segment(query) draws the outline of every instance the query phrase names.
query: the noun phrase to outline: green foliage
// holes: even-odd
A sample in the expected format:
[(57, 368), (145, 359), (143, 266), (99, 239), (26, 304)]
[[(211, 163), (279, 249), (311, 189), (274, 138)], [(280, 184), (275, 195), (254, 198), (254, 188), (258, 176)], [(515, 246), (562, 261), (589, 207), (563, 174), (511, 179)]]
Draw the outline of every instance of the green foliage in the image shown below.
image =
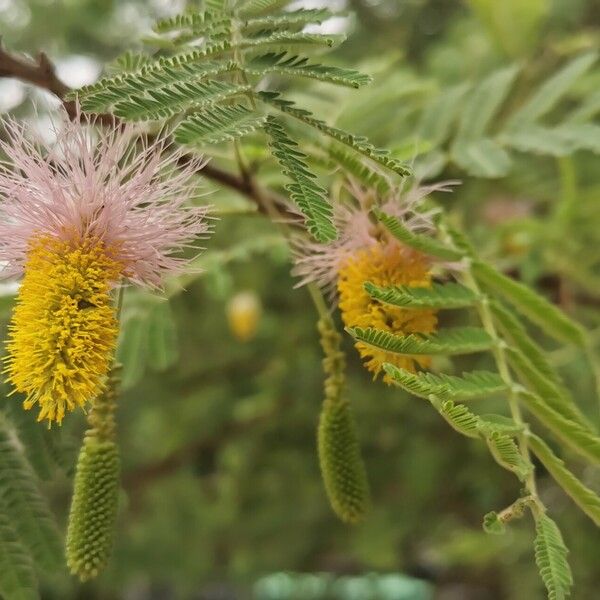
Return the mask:
[(404, 308), (456, 309), (472, 306), (477, 300), (477, 296), (469, 289), (457, 283), (447, 283), (443, 284), (433, 283), (431, 287), (397, 286), (386, 288), (377, 286), (369, 282), (365, 282), (365, 289), (371, 297), (383, 303)]
[(278, 93), (261, 91), (258, 95), (263, 101), (274, 106), (285, 114), (293, 117), (305, 124), (332, 138), (336, 141), (349, 147), (374, 162), (402, 176), (408, 175), (410, 171), (401, 161), (393, 158), (387, 150), (377, 148), (363, 136), (357, 136), (335, 127), (331, 127), (321, 120), (314, 117), (310, 111), (296, 107), (293, 102), (281, 98)]
[(402, 224), (401, 220), (391, 215), (388, 215), (377, 209), (374, 213), (379, 221), (385, 226), (392, 235), (404, 244), (424, 253), (444, 260), (455, 261), (459, 260), (463, 257), (463, 253), (440, 242), (434, 238), (414, 233)]
[(478, 281), (487, 289), (494, 293), (499, 295), (515, 306), (516, 309), (556, 339), (581, 346), (585, 346), (585, 337), (582, 328), (569, 318), (559, 309), (530, 288), (501, 273), (489, 265), (482, 262), (476, 262), (473, 266), (473, 272)]
[(72, 574), (77, 575), (82, 582), (94, 578), (106, 565), (112, 549), (118, 505), (120, 462), (118, 449), (114, 441), (103, 441), (89, 435), (84, 441), (78, 459), (67, 536), (67, 564)]
[(36, 565), (48, 572), (52, 572), (60, 568), (61, 563), (62, 545), (59, 532), (46, 500), (39, 490), (30, 467), (18, 449), (5, 419), (0, 420), (0, 506), (22, 543), (30, 553)]
[(269, 73), (274, 73), (281, 75), (304, 77), (349, 87), (358, 88), (369, 83), (372, 79), (368, 76), (353, 70), (336, 67), (310, 63), (308, 57), (290, 56), (285, 53), (268, 54), (252, 58), (248, 63), (246, 71), (251, 74), (260, 76)]
[[(441, 166), (449, 160), (472, 176), (482, 178), (497, 178), (506, 176), (516, 167), (511, 151), (554, 156), (565, 156), (582, 149), (599, 152), (595, 125), (592, 120), (595, 110), (577, 112), (579, 123), (567, 118), (561, 122), (548, 124), (540, 122), (572, 89), (582, 75), (592, 67), (597, 58), (597, 53), (589, 52), (576, 57), (536, 89), (526, 101), (513, 102), (511, 92), (518, 78), (519, 67), (513, 64), (497, 70), (470, 86), (462, 83), (435, 96), (424, 106), (416, 132), (420, 139), (430, 143), (436, 148), (448, 143), (448, 152), (439, 154)], [(452, 137), (452, 127), (457, 120), (456, 134)], [(589, 101), (593, 107), (593, 96)]]
[(492, 340), (483, 329), (472, 327), (459, 327), (445, 329), (436, 334), (424, 335), (411, 334), (407, 335), (397, 335), (386, 331), (369, 328), (361, 328), (355, 327), (346, 329), (356, 340), (388, 352), (411, 355), (428, 354), (459, 355), (488, 350), (492, 345)]
[(536, 537), (534, 542), (536, 561), (548, 593), (549, 600), (562, 600), (570, 596), (570, 590), (573, 583), (571, 570), (567, 561), (568, 552), (559, 529), (554, 521), (544, 513), (535, 515), (536, 525)]
[(592, 519), (597, 526), (600, 526), (600, 499), (597, 494), (586, 486), (566, 468), (565, 463), (555, 455), (547, 444), (538, 436), (532, 435), (529, 439), (529, 445), (537, 457), (554, 479), (582, 510), (586, 514)]
[(600, 437), (579, 423), (566, 418), (545, 403), (543, 399), (528, 391), (523, 391), (518, 394), (527, 409), (555, 435), (557, 439), (576, 452), (596, 464), (600, 464)]
[(28, 553), (21, 543), (14, 531), (8, 518), (0, 510), (0, 594), (8, 600), (34, 600), (38, 599), (37, 583), (33, 567)]
[(196, 112), (191, 116), (185, 119), (177, 128), (174, 134), (175, 140), (179, 143), (184, 145), (201, 146), (205, 144), (215, 144), (226, 141), (231, 141), (253, 132), (265, 122), (265, 117), (252, 111), (242, 104), (219, 107), (215, 106)]
[(477, 371), (470, 373), (465, 373), (460, 377), (443, 374), (435, 374), (427, 372), (413, 373), (395, 366), (388, 363), (384, 365), (385, 371), (394, 381), (408, 392), (426, 399), (433, 395), (441, 400), (447, 400), (466, 401), (482, 397), (486, 397), (506, 390), (507, 386), (497, 373), (482, 371)]
[(294, 182), (286, 187), (292, 199), (302, 211), (306, 218), (306, 227), (318, 241), (325, 242), (333, 240), (338, 236), (332, 220), (333, 210), (327, 199), (327, 192), (315, 181), (316, 177), (311, 173), (306, 164), (306, 155), (299, 151), (297, 143), (290, 139), (279, 120), (273, 117), (269, 117), (266, 126), (266, 130), (271, 139), (271, 146), (273, 154), (281, 164), (283, 172)]

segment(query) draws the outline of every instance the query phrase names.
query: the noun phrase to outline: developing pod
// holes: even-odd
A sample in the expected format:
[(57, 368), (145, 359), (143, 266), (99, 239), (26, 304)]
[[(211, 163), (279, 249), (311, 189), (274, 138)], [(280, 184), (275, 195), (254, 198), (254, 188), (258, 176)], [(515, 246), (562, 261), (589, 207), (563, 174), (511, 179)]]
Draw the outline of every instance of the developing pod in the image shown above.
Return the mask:
[(79, 455), (75, 479), (73, 499), (70, 512), (66, 546), (67, 550), (67, 564), (72, 574), (84, 581), (94, 578), (106, 566), (112, 549), (118, 505), (120, 466), (119, 452), (116, 444), (112, 441), (100, 441), (93, 437), (86, 437)]

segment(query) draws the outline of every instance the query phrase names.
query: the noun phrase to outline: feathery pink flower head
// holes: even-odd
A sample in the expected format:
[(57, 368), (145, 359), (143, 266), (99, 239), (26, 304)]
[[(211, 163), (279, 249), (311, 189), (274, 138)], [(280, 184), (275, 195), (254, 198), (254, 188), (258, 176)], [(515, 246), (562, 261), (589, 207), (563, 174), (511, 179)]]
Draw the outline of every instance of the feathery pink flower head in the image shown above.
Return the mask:
[(211, 231), (207, 221), (207, 208), (190, 205), (196, 189), (195, 174), (202, 165), (201, 161), (184, 161), (182, 149), (170, 151), (166, 138), (160, 136), (154, 141), (136, 136), (134, 128), (128, 125), (95, 130), (93, 121), (85, 117), (71, 122), (65, 115), (55, 130), (56, 142), (49, 144), (28, 138), (26, 127), (13, 121), (3, 122), (8, 139), (0, 142), (0, 148), (13, 163), (0, 163), (0, 260), (5, 264), (0, 276), (4, 278), (22, 274), (32, 240), (47, 237), (77, 244), (87, 239), (96, 239), (112, 250), (114, 259), (123, 265), (123, 275), (132, 282), (143, 286), (160, 287), (165, 276), (179, 273), (188, 261), (177, 255), (196, 238)]
[(450, 191), (454, 182), (443, 182), (426, 186), (414, 185), (405, 191), (401, 189), (392, 193), (382, 201), (378, 201), (373, 191), (365, 189), (351, 180), (347, 189), (357, 202), (350, 204), (336, 204), (334, 208), (334, 219), (338, 232), (338, 239), (326, 244), (298, 239), (294, 244), (295, 266), (292, 273), (300, 278), (296, 288), (314, 282), (325, 291), (335, 294), (335, 286), (340, 268), (358, 252), (384, 244), (389, 252), (409, 253), (413, 251), (404, 246), (389, 234), (377, 227), (369, 213), (375, 205), (385, 213), (401, 219), (404, 225), (416, 233), (429, 233), (435, 230), (432, 219), (436, 211), (432, 210), (426, 211), (418, 210), (418, 206), (425, 197), (436, 191)]

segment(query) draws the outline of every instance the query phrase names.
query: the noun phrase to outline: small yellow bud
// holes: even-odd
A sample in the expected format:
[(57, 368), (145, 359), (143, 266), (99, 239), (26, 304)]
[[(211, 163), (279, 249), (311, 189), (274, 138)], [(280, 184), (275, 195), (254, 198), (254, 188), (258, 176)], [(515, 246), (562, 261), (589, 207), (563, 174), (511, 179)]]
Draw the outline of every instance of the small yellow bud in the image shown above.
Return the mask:
[(256, 294), (252, 291), (244, 291), (238, 293), (230, 299), (226, 309), (228, 322), (230, 329), (237, 339), (243, 342), (249, 341), (255, 336), (262, 311), (260, 300)]

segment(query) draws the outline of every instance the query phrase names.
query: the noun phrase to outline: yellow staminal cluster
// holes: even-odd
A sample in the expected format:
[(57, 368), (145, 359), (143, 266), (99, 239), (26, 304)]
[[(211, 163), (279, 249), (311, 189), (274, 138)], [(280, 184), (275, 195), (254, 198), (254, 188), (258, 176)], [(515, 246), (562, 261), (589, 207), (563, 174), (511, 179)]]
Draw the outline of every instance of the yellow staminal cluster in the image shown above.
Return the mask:
[[(364, 289), (364, 283), (368, 281), (380, 286), (402, 285), (420, 287), (427, 287), (431, 285), (431, 278), (427, 259), (423, 255), (393, 243), (382, 243), (357, 252), (344, 263), (338, 274), (339, 305), (345, 325), (351, 327), (371, 327), (397, 334), (429, 333), (435, 330), (437, 323), (436, 311), (426, 309), (406, 309), (383, 304), (371, 298)], [(368, 369), (376, 377), (381, 372), (383, 363), (387, 362), (414, 372), (417, 365), (422, 367), (429, 366), (429, 357), (414, 357), (395, 354), (376, 349), (361, 342), (357, 342), (356, 346)], [(386, 383), (392, 383), (388, 375), (383, 377)]]
[(24, 407), (29, 410), (36, 402), (40, 408), (38, 419), (61, 422), (67, 410), (81, 407), (100, 392), (110, 365), (117, 340), (118, 324), (110, 294), (111, 287), (121, 274), (122, 266), (110, 257), (102, 242), (90, 239), (77, 244), (45, 236), (33, 241), (28, 252), (24, 276), (9, 329), (5, 372), (17, 391), (25, 393)]

